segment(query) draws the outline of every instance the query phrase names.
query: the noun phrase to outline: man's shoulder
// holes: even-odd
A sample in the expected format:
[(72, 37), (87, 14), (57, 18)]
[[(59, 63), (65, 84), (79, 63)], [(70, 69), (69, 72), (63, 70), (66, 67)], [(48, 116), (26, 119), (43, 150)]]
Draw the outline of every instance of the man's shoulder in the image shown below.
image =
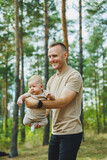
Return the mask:
[(71, 67), (69, 67), (69, 74), (71, 74), (73, 76), (80, 76), (81, 78), (81, 74), (79, 73), (80, 72), (75, 69)]

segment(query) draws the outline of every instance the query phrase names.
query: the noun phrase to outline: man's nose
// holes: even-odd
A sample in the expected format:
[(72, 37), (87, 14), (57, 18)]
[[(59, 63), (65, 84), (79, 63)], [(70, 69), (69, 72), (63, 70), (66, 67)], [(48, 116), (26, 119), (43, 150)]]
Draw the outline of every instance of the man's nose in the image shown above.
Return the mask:
[(48, 61), (53, 62), (54, 61), (54, 57), (50, 57), (50, 60)]

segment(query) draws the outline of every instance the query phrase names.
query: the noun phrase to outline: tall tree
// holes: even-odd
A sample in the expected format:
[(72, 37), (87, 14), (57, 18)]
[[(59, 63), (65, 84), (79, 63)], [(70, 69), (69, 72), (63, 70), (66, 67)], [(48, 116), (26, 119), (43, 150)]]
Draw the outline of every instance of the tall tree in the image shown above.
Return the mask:
[(64, 43), (67, 49), (68, 54), (69, 52), (69, 47), (68, 42), (67, 29), (66, 15), (66, 0), (62, 0), (62, 25), (63, 35)]
[(79, 59), (80, 57), (79, 64), (79, 70), (82, 76), (83, 74), (83, 61), (82, 48), (82, 0), (79, 0)]
[[(93, 90), (94, 96), (93, 101), (95, 102), (96, 112), (96, 118), (97, 130), (98, 134), (101, 130), (101, 120), (102, 116), (101, 113), (103, 113), (103, 108), (104, 110), (107, 109), (102, 107), (104, 107), (103, 102), (103, 91), (102, 93), (103, 87), (103, 82), (102, 84), (103, 80), (102, 78), (103, 76), (103, 72), (102, 74), (103, 67), (102, 69), (103, 65), (100, 69), (99, 63), (99, 61), (101, 66), (101, 59), (103, 59), (103, 55), (101, 55), (105, 52), (102, 52), (102, 47), (104, 39), (103, 40), (104, 35), (104, 31), (102, 30), (101, 26), (97, 26), (93, 28), (93, 32), (91, 36), (89, 38), (89, 43), (87, 43), (86, 48), (88, 52), (90, 55), (89, 54), (90, 59), (88, 73), (88, 77), (90, 76), (90, 78), (87, 78), (90, 80), (90, 88), (95, 89)], [(105, 78), (104, 79), (104, 87), (105, 85)], [(84, 84), (86, 83), (89, 84), (88, 81), (84, 80), (87, 81)], [(105, 73), (104, 72), (104, 77), (105, 77)], [(104, 115), (103, 119), (105, 117)], [(105, 59), (104, 62), (105, 64)], [(99, 102), (101, 101), (102, 103)], [(100, 95), (100, 99), (99, 97)], [(96, 44), (98, 45), (95, 45)], [(104, 68), (105, 70), (105, 67)]]
[(5, 96), (4, 90), (5, 86), (4, 85), (4, 80), (2, 78), (2, 104), (1, 108), (2, 106), (1, 111), (1, 116), (2, 122), (1, 133), (3, 133), (3, 119), (5, 111), (4, 112), (5, 101), (4, 94)]
[(106, 88), (105, 83), (106, 85), (105, 76), (105, 71), (107, 70), (107, 66), (105, 70), (105, 67), (106, 66), (105, 63), (106, 65), (105, 61), (106, 57), (105, 59), (106, 55), (105, 53), (107, 53), (107, 49), (105, 49), (102, 47), (103, 50), (102, 55), (103, 56), (102, 61), (103, 67), (102, 68), (102, 72), (103, 86), (103, 91), (102, 95), (103, 107), (103, 131), (106, 132), (107, 131), (107, 127), (106, 116), (106, 102), (107, 104), (106, 99), (107, 95), (106, 94)]
[[(23, 46), (23, 0), (20, 0), (20, 8), (21, 12), (20, 19), (20, 50), (21, 64), (21, 82), (20, 80), (21, 83), (20, 84), (21, 94), (24, 94), (24, 61)], [(25, 139), (25, 127), (23, 123), (24, 113), (25, 105), (24, 102), (21, 106), (21, 141), (23, 142)]]
[(17, 156), (18, 156), (17, 146), (17, 142), (18, 128), (18, 110), (19, 108), (17, 104), (17, 100), (19, 96), (19, 4), (18, 0), (14, 0), (15, 8), (15, 42), (16, 46), (15, 44), (16, 54), (16, 59), (15, 74), (15, 101), (13, 115), (12, 133), (11, 142), (10, 154), (10, 158)]
[[(83, 61), (82, 48), (82, 0), (79, 0), (79, 70), (82, 77), (83, 77)], [(81, 103), (81, 120), (83, 128), (84, 131), (83, 117), (83, 100)], [(83, 138), (84, 140), (84, 135)]]
[(4, 85), (2, 86), (4, 91), (2, 95), (0, 96), (5, 100), (2, 100), (6, 103), (2, 104), (1, 102), (1, 106), (4, 108), (5, 106), (5, 110), (3, 111), (4, 115), (0, 115), (3, 116), (5, 119), (5, 136), (8, 137), (8, 104), (10, 96), (9, 91), (8, 93), (9, 88), (12, 84), (13, 80), (13, 75), (11, 73), (11, 67), (13, 66), (10, 62), (10, 60), (12, 57), (13, 56), (12, 47), (13, 44), (10, 44), (9, 38), (13, 36), (12, 35), (10, 31), (9, 33), (9, 27), (4, 25), (4, 27), (2, 28), (1, 26), (1, 32), (4, 28), (5, 32), (4, 34), (1, 34), (0, 39), (1, 42), (0, 47), (1, 45), (0, 52), (1, 52), (0, 59), (0, 77), (3, 81)]
[[(48, 13), (47, 4), (47, 0), (44, 0), (44, 13), (45, 27), (45, 88), (46, 90), (46, 85), (49, 78), (49, 70), (48, 67), (49, 69), (48, 55)], [(43, 145), (45, 145), (49, 144), (49, 133), (50, 123), (49, 114), (48, 116), (48, 123), (45, 127), (44, 130)]]
[(8, 116), (7, 118), (8, 114), (7, 106), (8, 102), (8, 92), (7, 94), (8, 90), (8, 79), (7, 75), (8, 71), (7, 67), (8, 65), (8, 51), (6, 54), (6, 69), (5, 82), (5, 135), (7, 138), (8, 132), (8, 125), (7, 120)]
[[(90, 50), (88, 46), (88, 51), (92, 59), (94, 60), (93, 65), (93, 66), (97, 67), (95, 69), (96, 74), (96, 80), (94, 79), (94, 88), (95, 88), (96, 90), (95, 95), (96, 109), (97, 128), (97, 130), (98, 134), (101, 130), (101, 123), (102, 125), (101, 119), (103, 119), (103, 131), (106, 131), (106, 111), (107, 109), (105, 103), (106, 96), (105, 95), (105, 89), (106, 83), (105, 76), (105, 72), (106, 66), (105, 68), (106, 60), (104, 57), (105, 57), (106, 49), (105, 42), (106, 36), (105, 38), (107, 20), (106, 19), (104, 15), (105, 15), (106, 11), (106, 0), (90, 1), (87, 0), (86, 3), (86, 8), (87, 13), (86, 20), (87, 29), (89, 30), (89, 34), (92, 33), (93, 33), (93, 37), (92, 34), (89, 38), (90, 42)], [(98, 67), (99, 61), (100, 62), (99, 69)], [(99, 94), (97, 94), (99, 89)], [(95, 86), (95, 85), (96, 83), (96, 89)], [(99, 87), (99, 88), (97, 87), (98, 85)], [(97, 65), (96, 63), (97, 60)], [(97, 107), (100, 106), (99, 108)], [(103, 113), (102, 115), (100, 114)], [(93, 26), (92, 24), (93, 22)], [(91, 33), (90, 31), (91, 29)], [(102, 70), (102, 74), (101, 72)], [(102, 80), (102, 84), (101, 82)]]

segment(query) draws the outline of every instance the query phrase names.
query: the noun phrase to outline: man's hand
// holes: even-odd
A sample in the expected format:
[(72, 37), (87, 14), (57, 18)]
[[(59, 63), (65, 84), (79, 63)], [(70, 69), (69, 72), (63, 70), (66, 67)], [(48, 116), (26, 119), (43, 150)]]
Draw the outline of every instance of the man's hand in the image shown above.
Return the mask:
[[(40, 126), (37, 122), (35, 125), (35, 128), (41, 128), (41, 124)], [(32, 123), (28, 126), (30, 127), (35, 123)]]
[(35, 125), (35, 128), (41, 128), (41, 124), (40, 126), (37, 122)]
[(28, 109), (29, 108), (35, 108), (36, 109), (38, 104), (38, 100), (35, 99), (31, 97), (25, 99), (25, 103)]

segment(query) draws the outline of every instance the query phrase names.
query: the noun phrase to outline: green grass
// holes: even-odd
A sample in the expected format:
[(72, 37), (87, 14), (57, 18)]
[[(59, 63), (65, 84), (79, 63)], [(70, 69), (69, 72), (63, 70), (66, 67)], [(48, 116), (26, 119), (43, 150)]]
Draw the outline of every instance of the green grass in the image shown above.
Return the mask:
[(107, 134), (99, 134), (99, 135), (94, 133), (86, 132), (84, 138), (85, 136), (85, 140), (86, 141), (82, 142), (80, 149), (78, 153), (78, 157), (77, 160), (107, 160)]
[[(107, 160), (107, 133), (105, 134), (100, 134), (98, 135), (94, 133), (86, 132), (85, 133), (84, 138), (85, 136), (85, 141), (83, 142), (82, 143), (79, 151), (78, 154), (77, 160)], [(47, 153), (48, 155), (48, 146), (42, 146), (42, 132), (40, 135), (38, 130), (33, 135), (31, 132), (30, 139), (28, 139), (28, 136), (26, 142), (23, 144), (18, 144), (18, 157), (12, 158), (11, 159), (12, 160), (47, 160), (48, 158)], [(9, 153), (9, 143), (3, 142), (1, 143), (0, 144), (0, 150), (4, 151)], [(5, 157), (0, 158), (0, 160), (11, 160), (7, 156)]]

